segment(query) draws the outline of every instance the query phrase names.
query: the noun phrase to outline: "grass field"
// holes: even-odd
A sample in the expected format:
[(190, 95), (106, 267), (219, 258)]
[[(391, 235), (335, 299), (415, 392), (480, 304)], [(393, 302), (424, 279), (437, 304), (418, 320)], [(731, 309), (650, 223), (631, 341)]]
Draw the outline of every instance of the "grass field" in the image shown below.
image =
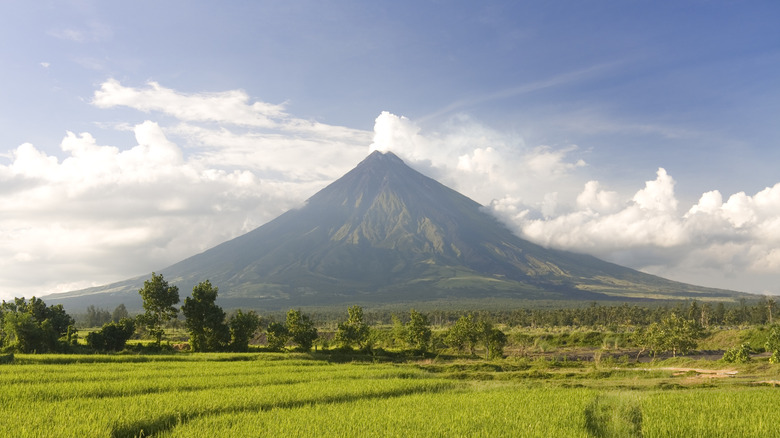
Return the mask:
[(553, 361), (476, 361), (388, 363), (354, 362), (340, 363), (326, 354), (239, 354), (111, 355), (17, 355), (13, 363), (0, 366), (0, 436), (27, 437), (124, 437), (147, 436), (174, 437), (339, 436), (429, 436), (542, 437), (632, 436), (657, 437), (780, 436), (780, 422), (776, 407), (780, 402), (780, 387), (758, 383), (778, 374), (780, 367), (757, 363), (740, 369), (735, 377), (709, 376), (704, 370), (680, 372), (681, 366), (694, 364), (668, 363), (646, 368), (598, 368), (580, 363), (557, 363)]

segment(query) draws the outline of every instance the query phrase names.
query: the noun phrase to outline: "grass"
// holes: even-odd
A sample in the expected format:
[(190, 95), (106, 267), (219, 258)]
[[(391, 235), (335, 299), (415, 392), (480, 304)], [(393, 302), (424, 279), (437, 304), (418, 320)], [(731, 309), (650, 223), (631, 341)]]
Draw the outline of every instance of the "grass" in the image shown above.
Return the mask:
[[(462, 386), (443, 392), (414, 393), (408, 396), (310, 405), (284, 410), (273, 410), (261, 412), (243, 412), (225, 416), (201, 418), (171, 430), (163, 436), (174, 437), (203, 437), (216, 435), (238, 437), (261, 436), (307, 436), (311, 437), (340, 436), (380, 437), (481, 436), (489, 437), (512, 436), (540, 437), (557, 436), (584, 436), (584, 419), (578, 414), (590, 394), (588, 390), (580, 389), (550, 392), (542, 388), (517, 390), (513, 387)], [(557, 415), (549, 415), (548, 406), (557, 406)]]
[(0, 436), (29, 437), (124, 437), (147, 436), (175, 437), (254, 436), (528, 436), (606, 437), (729, 436), (780, 436), (774, 408), (780, 401), (780, 388), (756, 383), (779, 378), (780, 366), (763, 361), (728, 367), (739, 372), (736, 377), (711, 378), (694, 371), (681, 373), (667, 368), (706, 368), (726, 364), (678, 359), (651, 364), (596, 364), (591, 362), (519, 358), (490, 361), (473, 359), (408, 361), (403, 363), (351, 361), (345, 356), (321, 354), (179, 354), (159, 355), (16, 355), (12, 363), (0, 365)]

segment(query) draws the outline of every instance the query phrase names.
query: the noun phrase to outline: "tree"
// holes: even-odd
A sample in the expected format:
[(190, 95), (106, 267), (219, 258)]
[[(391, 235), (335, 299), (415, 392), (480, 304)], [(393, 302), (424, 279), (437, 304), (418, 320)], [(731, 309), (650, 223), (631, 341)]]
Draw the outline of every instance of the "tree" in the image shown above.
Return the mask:
[(780, 363), (780, 324), (774, 324), (771, 328), (767, 338), (767, 341), (765, 345), (766, 351), (771, 352), (770, 363)]
[[(249, 350), (249, 342), (259, 328), (261, 323), (261, 319), (255, 311), (251, 311), (244, 313), (239, 309), (230, 317), (229, 324), (231, 340), (230, 341), (230, 347), (231, 351), (244, 352)], [(286, 338), (283, 344), (286, 343)]]
[(277, 322), (271, 322), (268, 326), (266, 331), (268, 348), (275, 351), (281, 350), (289, 340), (290, 334), (285, 324)]
[(767, 307), (768, 317), (768, 324), (772, 325), (773, 323), (773, 316), (774, 310), (776, 307), (776, 300), (772, 298), (768, 297), (765, 297), (765, 306)]
[(419, 352), (424, 352), (428, 350), (430, 344), (432, 333), (427, 316), (412, 309), (410, 311), (410, 319), (405, 327), (406, 341), (409, 347)]
[(364, 346), (369, 337), (370, 332), (370, 328), (363, 320), (363, 311), (362, 307), (356, 305), (348, 308), (348, 320), (344, 322), (339, 323), (335, 336), (335, 340), (340, 343), (345, 347), (350, 347), (356, 344), (360, 349)]
[(118, 322), (124, 318), (129, 318), (129, 314), (127, 310), (125, 305), (121, 302), (114, 310), (112, 314), (112, 321), (114, 322)]
[(392, 316), (392, 322), (393, 326), (391, 332), (392, 341), (394, 346), (400, 347), (406, 344), (406, 326), (402, 322), (398, 315), (394, 314)]
[(50, 351), (53, 347), (50, 334), (38, 323), (35, 320), (31, 314), (25, 312), (21, 313), (5, 313), (3, 328), (6, 337), (5, 342), (6, 346), (5, 350), (23, 353), (44, 353)]
[(193, 351), (221, 351), (225, 349), (230, 341), (230, 332), (225, 321), (225, 313), (221, 307), (216, 304), (216, 300), (218, 293), (218, 288), (211, 285), (210, 280), (199, 283), (193, 288), (192, 297), (186, 297), (181, 310), (185, 317), (185, 327), (189, 334), (190, 345)]
[(472, 313), (459, 318), (454, 325), (448, 332), (446, 338), (446, 342), (451, 346), (455, 348), (460, 352), (467, 348), (470, 354), (474, 355), (474, 351), (479, 335)]
[(696, 347), (697, 341), (701, 336), (701, 331), (697, 323), (693, 321), (678, 317), (674, 312), (666, 318), (661, 323), (665, 338), (665, 342), (666, 350), (671, 350), (675, 358), (678, 353), (684, 355)]
[(318, 337), (317, 331), (309, 316), (304, 314), (299, 310), (294, 310), (292, 309), (288, 311), (286, 318), (286, 325), (293, 342), (297, 344), (301, 350), (306, 351), (311, 350), (313, 343)]
[(100, 327), (107, 322), (111, 321), (111, 314), (106, 310), (101, 308), (97, 308), (93, 305), (89, 305), (86, 310), (86, 314), (85, 327)]
[(722, 302), (718, 302), (714, 309), (713, 313), (712, 318), (713, 323), (718, 324), (722, 324), (725, 322), (726, 312), (725, 304)]
[(644, 351), (649, 351), (655, 360), (657, 353), (663, 351), (665, 347), (664, 335), (660, 323), (654, 322), (646, 328), (639, 328), (633, 335), (633, 341), (641, 348), (637, 355), (637, 360)]
[(111, 322), (104, 324), (100, 330), (88, 334), (86, 337), (87, 344), (94, 349), (102, 351), (121, 351), (125, 346), (127, 341), (131, 338), (135, 331), (135, 323), (133, 319), (129, 318), (122, 318), (119, 322)]
[(699, 325), (703, 327), (709, 327), (710, 323), (710, 319), (713, 312), (712, 305), (709, 303), (704, 303), (701, 307), (701, 314), (699, 320)]
[(645, 329), (641, 329), (636, 332), (634, 336), (634, 340), (642, 349), (637, 356), (637, 359), (641, 353), (648, 350), (653, 354), (654, 359), (659, 352), (672, 351), (674, 357), (678, 354), (686, 354), (691, 350), (696, 347), (697, 341), (701, 336), (701, 330), (699, 326), (696, 322), (683, 318), (678, 317), (676, 313), (671, 313), (670, 315), (662, 319), (660, 323), (654, 322)]
[(492, 323), (482, 320), (477, 325), (477, 330), (478, 336), (485, 348), (485, 359), (492, 359), (503, 357), (503, 349), (506, 345), (507, 341), (507, 336), (499, 329), (494, 327)]
[(0, 342), (5, 350), (24, 353), (57, 351), (63, 344), (58, 340), (67, 335), (72, 329), (74, 321), (64, 310), (62, 305), (47, 306), (40, 298), (32, 297), (29, 302), (24, 298), (16, 298), (10, 302), (3, 301), (0, 305)]
[(174, 306), (179, 302), (178, 287), (169, 285), (164, 279), (162, 274), (158, 275), (153, 273), (151, 279), (144, 282), (144, 287), (138, 291), (142, 297), (145, 313), (139, 316), (139, 321), (146, 327), (149, 332), (155, 339), (155, 343), (159, 348), (164, 332), (164, 324), (177, 316), (179, 310)]
[(694, 321), (698, 321), (699, 320), (701, 316), (701, 312), (700, 307), (697, 302), (694, 300), (692, 301), (691, 301), (687, 311), (687, 319)]

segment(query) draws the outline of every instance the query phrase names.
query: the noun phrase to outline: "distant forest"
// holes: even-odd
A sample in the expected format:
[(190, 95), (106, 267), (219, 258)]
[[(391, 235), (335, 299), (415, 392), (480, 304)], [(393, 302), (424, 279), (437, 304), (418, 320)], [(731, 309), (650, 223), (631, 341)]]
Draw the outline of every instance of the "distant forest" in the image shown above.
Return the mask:
[[(592, 302), (585, 306), (553, 308), (520, 308), (509, 310), (434, 310), (424, 311), (433, 326), (445, 327), (453, 325), (462, 316), (472, 314), (480, 320), (488, 320), (507, 327), (573, 327), (618, 329), (622, 327), (641, 327), (660, 322), (673, 314), (695, 321), (702, 327), (756, 325), (777, 323), (777, 300), (772, 297), (763, 297), (757, 301), (749, 302), (743, 299), (738, 303), (723, 303), (701, 302), (693, 300), (661, 305), (646, 305), (630, 304), (608, 305)], [(83, 327), (99, 327), (108, 322), (118, 322), (121, 318), (129, 316), (123, 304), (112, 310), (89, 306), (84, 314), (76, 314), (76, 324)], [(373, 326), (392, 325), (395, 317), (405, 321), (409, 311), (383, 310), (365, 310), (364, 315), (366, 323)], [(343, 310), (315, 309), (308, 312), (319, 327), (333, 326), (343, 319)], [(283, 320), (285, 312), (259, 312), (267, 321)], [(184, 315), (179, 315), (179, 324)]]

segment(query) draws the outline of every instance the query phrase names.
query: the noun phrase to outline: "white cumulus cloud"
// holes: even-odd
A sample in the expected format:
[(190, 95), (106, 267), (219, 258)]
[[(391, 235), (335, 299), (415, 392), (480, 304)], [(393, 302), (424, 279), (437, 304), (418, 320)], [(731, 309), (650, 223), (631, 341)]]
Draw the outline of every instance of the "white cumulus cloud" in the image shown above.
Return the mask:
[(568, 194), (577, 178), (573, 176), (578, 169), (586, 166), (584, 160), (568, 158), (577, 151), (576, 146), (569, 145), (559, 148), (547, 146), (527, 147), (521, 137), (494, 130), (463, 115), (456, 116), (434, 132), (427, 133), (418, 125), (405, 117), (383, 112), (376, 119), (371, 150), (392, 151), (416, 168), (485, 205), (508, 196), (515, 198), (520, 203), (531, 205), (541, 210), (543, 204), (549, 208), (552, 204), (553, 193)]
[(654, 178), (635, 188), (633, 193), (621, 193), (598, 181), (586, 178), (599, 169), (589, 169), (573, 144), (559, 147), (525, 145), (522, 138), (493, 130), (464, 116), (458, 116), (430, 133), (410, 119), (384, 111), (376, 120), (372, 150), (393, 151), (418, 169), (480, 202), (521, 236), (545, 246), (592, 254), (611, 261), (681, 281), (759, 293), (779, 293), (780, 278), (780, 183), (752, 195), (737, 192), (726, 199), (717, 191), (705, 192), (694, 206), (682, 207), (675, 193), (676, 180), (663, 168), (659, 168)]
[[(110, 79), (97, 90), (93, 104), (100, 107), (125, 106), (142, 111), (149, 120), (129, 124), (136, 144), (128, 149), (103, 144), (90, 133), (66, 133), (59, 146), (61, 159), (25, 142), (0, 157), (0, 272), (0, 298), (37, 295), (108, 283), (159, 269), (257, 227), (299, 203), (364, 159), (371, 132), (299, 120), (285, 113), (281, 106), (251, 101), (242, 91), (185, 94), (153, 84), (143, 88), (125, 87)], [(174, 117), (152, 121), (161, 114)], [(127, 132), (127, 123), (116, 128)]]
[(627, 190), (610, 187), (609, 179), (593, 178), (600, 171), (587, 165), (577, 145), (527, 145), (520, 135), (495, 130), (462, 114), (432, 129), (402, 116), (383, 111), (376, 119), (373, 132), (319, 123), (294, 117), (284, 105), (253, 100), (242, 90), (208, 93), (185, 93), (151, 82), (141, 87), (128, 87), (110, 78), (95, 91), (92, 103), (99, 108), (124, 107), (140, 111), (142, 118), (114, 126), (135, 140), (131, 148), (106, 145), (90, 133), (65, 132), (56, 157), (28, 142), (0, 153), (0, 272), (0, 298), (63, 291), (116, 281), (164, 267), (252, 229), (295, 206), (352, 168), (372, 150), (392, 151), (415, 168), (481, 203), (522, 237), (550, 247), (588, 253), (619, 263), (682, 281), (748, 291), (778, 293), (780, 261), (780, 183), (753, 194), (738, 193), (725, 197), (718, 191), (703, 193), (695, 205), (680, 206), (674, 178), (660, 167), (654, 177)]

